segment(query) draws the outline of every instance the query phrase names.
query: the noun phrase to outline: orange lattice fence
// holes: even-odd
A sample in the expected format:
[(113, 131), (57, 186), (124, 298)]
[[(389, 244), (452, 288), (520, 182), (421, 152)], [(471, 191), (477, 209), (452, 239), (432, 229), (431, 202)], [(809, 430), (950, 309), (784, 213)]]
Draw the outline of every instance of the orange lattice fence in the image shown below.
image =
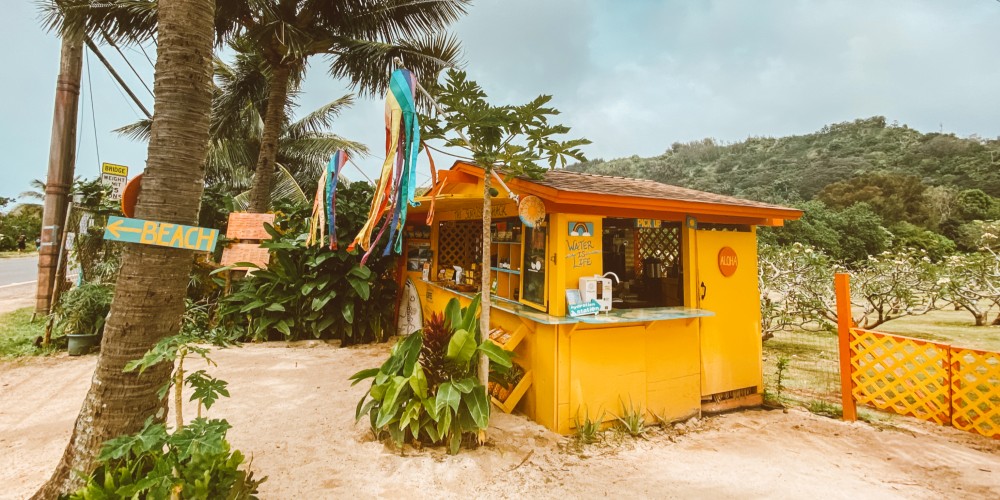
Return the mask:
[(953, 347), (951, 349), (952, 425), (957, 428), (989, 436), (1000, 438), (1000, 353)]
[(856, 328), (851, 323), (848, 275), (838, 274), (836, 282), (843, 411), (845, 419), (852, 420), (856, 418), (855, 404), (859, 403), (883, 410), (917, 418), (1000, 439), (1000, 352), (982, 351)]
[(852, 392), (856, 402), (903, 415), (907, 415), (944, 425), (951, 421), (949, 346), (919, 340), (852, 328), (850, 345), (851, 351), (851, 378), (854, 386)]

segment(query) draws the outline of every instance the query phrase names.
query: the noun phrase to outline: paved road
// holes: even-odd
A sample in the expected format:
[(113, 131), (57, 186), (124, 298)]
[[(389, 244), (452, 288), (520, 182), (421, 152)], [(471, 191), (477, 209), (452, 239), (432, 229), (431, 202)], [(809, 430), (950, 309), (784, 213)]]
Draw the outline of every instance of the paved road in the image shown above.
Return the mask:
[(37, 254), (29, 257), (7, 258), (0, 258), (0, 286), (22, 283), (33, 282), (37, 279), (37, 271), (38, 259)]

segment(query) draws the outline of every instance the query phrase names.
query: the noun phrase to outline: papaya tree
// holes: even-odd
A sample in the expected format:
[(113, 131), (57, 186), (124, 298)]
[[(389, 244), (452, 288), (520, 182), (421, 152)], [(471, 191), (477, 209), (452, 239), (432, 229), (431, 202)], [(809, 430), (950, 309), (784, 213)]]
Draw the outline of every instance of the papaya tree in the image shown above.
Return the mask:
[[(569, 133), (570, 127), (549, 123), (550, 118), (560, 113), (548, 105), (553, 96), (541, 95), (527, 103), (519, 105), (491, 105), (484, 90), (475, 81), (469, 80), (463, 71), (449, 70), (443, 83), (431, 85), (430, 95), (435, 103), (435, 114), (421, 118), (424, 141), (438, 140), (444, 147), (467, 151), (469, 159), (484, 170), (482, 249), (481, 270), (490, 269), (491, 221), (491, 200), (497, 192), (492, 186), (492, 177), (496, 171), (509, 178), (519, 177), (540, 178), (547, 168), (564, 167), (569, 159), (585, 161), (584, 153), (578, 148), (590, 143), (588, 139), (557, 140), (556, 137)], [(484, 271), (481, 279), (482, 309), (480, 317), (480, 329), (484, 334), (490, 331), (491, 285), (489, 273)], [(483, 385), (488, 384), (489, 358), (484, 354), (480, 354), (478, 376)]]

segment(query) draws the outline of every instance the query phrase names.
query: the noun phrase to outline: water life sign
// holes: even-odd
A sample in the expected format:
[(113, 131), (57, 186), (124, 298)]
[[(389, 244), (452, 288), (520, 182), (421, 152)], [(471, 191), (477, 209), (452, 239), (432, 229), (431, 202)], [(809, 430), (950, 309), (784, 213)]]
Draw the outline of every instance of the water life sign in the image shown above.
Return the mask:
[(105, 240), (126, 242), (210, 252), (214, 250), (218, 239), (218, 229), (189, 226), (177, 224), (112, 216), (108, 220), (104, 236)]

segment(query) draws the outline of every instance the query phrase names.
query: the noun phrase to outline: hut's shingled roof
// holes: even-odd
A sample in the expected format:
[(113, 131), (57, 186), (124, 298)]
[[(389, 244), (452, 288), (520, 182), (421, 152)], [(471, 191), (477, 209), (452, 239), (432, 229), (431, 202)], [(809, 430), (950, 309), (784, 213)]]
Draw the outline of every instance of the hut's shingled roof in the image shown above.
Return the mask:
[(707, 203), (770, 209), (789, 210), (789, 208), (771, 204), (685, 188), (649, 180), (592, 174), (559, 169), (547, 171), (542, 179), (523, 179), (525, 181), (563, 191), (620, 196), (639, 197), (655, 199), (665, 199), (699, 203)]

